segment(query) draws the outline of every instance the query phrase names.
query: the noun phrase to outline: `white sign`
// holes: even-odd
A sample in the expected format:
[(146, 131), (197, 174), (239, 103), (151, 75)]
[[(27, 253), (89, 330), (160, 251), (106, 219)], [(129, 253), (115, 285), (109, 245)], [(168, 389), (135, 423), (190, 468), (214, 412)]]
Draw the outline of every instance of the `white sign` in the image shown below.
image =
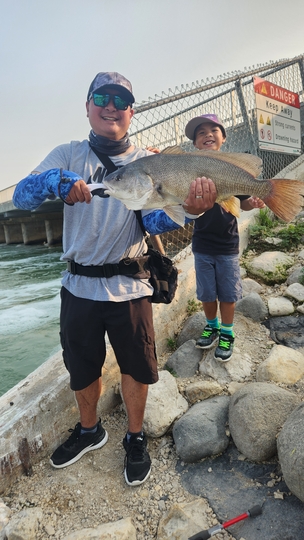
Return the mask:
[(254, 87), (256, 102), (256, 108), (259, 148), (264, 150), (301, 155), (301, 132), (299, 95), (260, 78), (254, 76)]

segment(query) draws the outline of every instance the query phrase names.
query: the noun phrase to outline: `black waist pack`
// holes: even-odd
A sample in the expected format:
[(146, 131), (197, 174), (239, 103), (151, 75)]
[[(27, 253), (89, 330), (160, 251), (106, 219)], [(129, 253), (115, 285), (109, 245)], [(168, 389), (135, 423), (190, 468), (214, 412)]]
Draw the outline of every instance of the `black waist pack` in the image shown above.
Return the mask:
[[(150, 273), (149, 281), (154, 290), (152, 297), (152, 303), (161, 303), (168, 304), (172, 302), (177, 288), (178, 280), (178, 270), (173, 264), (172, 260), (159, 252), (159, 251), (148, 246), (148, 250), (146, 254), (149, 256), (148, 262)], [(140, 211), (135, 211), (136, 217), (142, 230), (144, 236), (147, 242), (147, 234), (143, 225), (142, 216)]]
[(154, 290), (152, 297), (152, 303), (159, 303), (170, 304), (174, 298), (177, 287), (178, 279), (178, 271), (171, 259), (163, 255), (159, 252), (149, 247), (147, 254), (149, 257), (148, 261), (150, 273), (149, 283), (153, 286)]

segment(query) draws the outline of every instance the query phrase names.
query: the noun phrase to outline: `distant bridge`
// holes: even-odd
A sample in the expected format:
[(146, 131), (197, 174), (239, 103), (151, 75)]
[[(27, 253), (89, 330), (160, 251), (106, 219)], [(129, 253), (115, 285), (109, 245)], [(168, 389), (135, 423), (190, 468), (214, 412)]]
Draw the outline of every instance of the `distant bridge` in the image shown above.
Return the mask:
[(12, 202), (12, 198), (15, 187), (15, 185), (0, 192), (0, 243), (13, 244), (19, 243), (30, 244), (34, 244), (45, 243), (49, 245), (60, 244), (62, 240), (63, 202), (59, 198), (53, 201), (46, 201), (34, 211), (26, 211), (17, 209)]

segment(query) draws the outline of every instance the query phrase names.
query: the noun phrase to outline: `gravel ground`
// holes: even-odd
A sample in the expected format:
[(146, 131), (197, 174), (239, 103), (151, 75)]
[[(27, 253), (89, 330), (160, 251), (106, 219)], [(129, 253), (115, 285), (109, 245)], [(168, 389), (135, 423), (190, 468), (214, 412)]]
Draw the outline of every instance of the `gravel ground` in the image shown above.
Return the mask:
[[(157, 529), (159, 520), (174, 503), (184, 503), (197, 499), (182, 488), (175, 468), (177, 459), (172, 438), (170, 434), (158, 439), (149, 439), (149, 450), (152, 460), (152, 471), (148, 480), (142, 485), (134, 488), (126, 485), (123, 474), (123, 462), (125, 453), (122, 444), (126, 426), (126, 415), (120, 405), (113, 412), (103, 418), (103, 423), (109, 434), (109, 440), (103, 448), (87, 454), (78, 462), (65, 469), (55, 470), (46, 459), (33, 467), (33, 475), (29, 477), (23, 476), (5, 493), (2, 500), (15, 512), (30, 507), (37, 506), (42, 508), (45, 518), (43, 526), (38, 535), (36, 540), (60, 539), (69, 533), (87, 527), (96, 527), (101, 524), (130, 516), (137, 530), (137, 539), (150, 540), (157, 538)], [(210, 507), (210, 526), (218, 522)], [(225, 532), (222, 538), (226, 540), (234, 538)]]

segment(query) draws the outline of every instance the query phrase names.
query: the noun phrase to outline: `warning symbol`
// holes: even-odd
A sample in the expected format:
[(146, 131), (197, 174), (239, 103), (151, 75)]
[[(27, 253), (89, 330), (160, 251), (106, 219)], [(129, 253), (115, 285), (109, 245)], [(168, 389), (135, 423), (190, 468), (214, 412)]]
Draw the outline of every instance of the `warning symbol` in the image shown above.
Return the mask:
[(267, 133), (267, 137), (270, 142), (272, 139), (272, 135), (271, 130), (268, 130)]
[(267, 90), (265, 84), (264, 83), (262, 84), (261, 93), (267, 95)]
[(260, 123), (264, 124), (264, 120), (262, 114), (260, 116), (259, 123)]
[(265, 137), (265, 132), (263, 128), (261, 129), (260, 130), (260, 135), (261, 139), (264, 139)]
[(271, 126), (271, 121), (269, 116), (267, 119), (267, 120), (266, 124), (270, 126)]

